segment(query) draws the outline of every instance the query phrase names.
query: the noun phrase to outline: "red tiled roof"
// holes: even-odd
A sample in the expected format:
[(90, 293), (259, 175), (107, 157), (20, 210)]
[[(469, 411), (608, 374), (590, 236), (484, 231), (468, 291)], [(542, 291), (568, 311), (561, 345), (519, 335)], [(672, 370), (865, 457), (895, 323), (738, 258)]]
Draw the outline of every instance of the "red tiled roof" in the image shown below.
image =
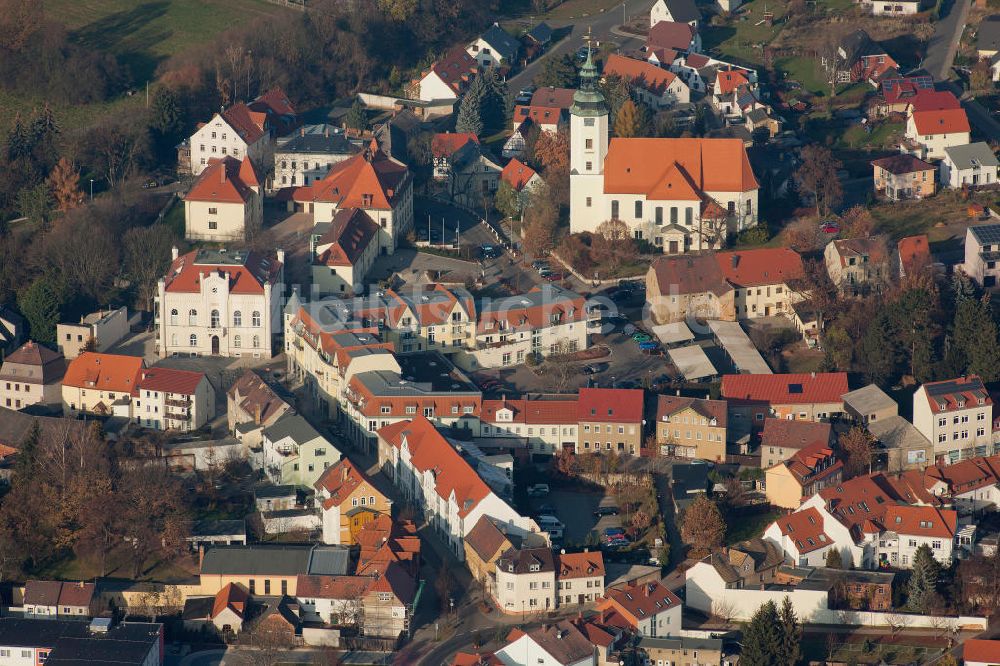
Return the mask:
[(458, 652), (452, 659), (450, 666), (503, 666), (503, 662), (492, 653), (470, 653)]
[(571, 399), (549, 400), (514, 399), (488, 400), (482, 400), (482, 421), (490, 423), (506, 423), (497, 420), (496, 412), (504, 408), (510, 409), (513, 413), (510, 423), (541, 424), (577, 424), (577, 415), (578, 401), (575, 397)]
[(848, 392), (847, 374), (843, 372), (827, 373), (777, 374), (772, 375), (752, 374), (724, 375), (722, 381), (722, 396), (729, 399), (759, 401), (777, 404), (839, 403), (843, 394)]
[(719, 252), (714, 256), (725, 278), (735, 287), (746, 287), (781, 284), (804, 278), (804, 269), (800, 255), (790, 248), (763, 248), (759, 249), (726, 252)]
[(758, 184), (752, 169), (742, 140), (723, 138), (612, 138), (605, 162), (604, 193), (644, 194), (651, 198), (654, 193), (662, 193), (656, 198), (669, 199), (672, 193), (664, 192), (660, 185), (668, 171), (678, 165), (700, 192), (744, 192), (758, 189)]
[(516, 105), (514, 111), (513, 119), (516, 124), (522, 124), (525, 122), (533, 122), (539, 125), (557, 125), (563, 121), (566, 114), (566, 110), (558, 107), (540, 106), (532, 105)]
[(681, 601), (675, 594), (658, 582), (653, 581), (636, 585), (630, 584), (621, 588), (612, 588), (605, 591), (605, 601), (599, 604), (599, 608), (606, 608), (610, 605), (628, 618), (633, 627), (642, 621), (680, 605)]
[(330, 496), (323, 500), (323, 508), (328, 509), (339, 505), (350, 497), (353, 492), (363, 483), (372, 484), (367, 476), (346, 458), (342, 458), (338, 463), (326, 469), (314, 484), (314, 488), (318, 490), (325, 490)]
[(464, 517), (483, 499), (492, 493), (490, 489), (473, 469), (426, 418), (419, 416), (411, 421), (405, 421), (383, 427), (377, 434), (396, 448), (401, 448), (404, 438), (410, 451), (412, 465), (421, 472), (433, 470), (435, 482), (435, 489), (440, 498), (447, 502), (453, 493), (460, 517)]
[(385, 592), (391, 593), (397, 599), (404, 604), (408, 604), (413, 601), (416, 590), (416, 583), (413, 577), (399, 564), (391, 563), (381, 575), (377, 576), (367, 589), (366, 594)]
[(921, 111), (929, 111), (955, 109), (961, 108), (960, 102), (951, 91), (937, 91), (930, 89), (920, 89), (913, 97), (909, 103), (914, 112)]
[(982, 405), (989, 406), (993, 404), (991, 399), (981, 379), (975, 375), (971, 376), (934, 382), (926, 382), (918, 389), (923, 391), (932, 413), (941, 413), (973, 408), (979, 405), (979, 401), (983, 400)]
[(143, 359), (138, 357), (90, 352), (85, 352), (70, 362), (63, 378), (63, 386), (131, 394), (136, 388), (143, 365)]
[(228, 583), (216, 594), (211, 616), (214, 620), (222, 611), (228, 608), (241, 618), (245, 616), (249, 599), (249, 594), (239, 583)]
[(599, 577), (604, 578), (605, 569), (602, 551), (594, 551), (592, 552), (568, 553), (555, 554), (555, 565), (557, 579), (567, 579)]
[(59, 606), (89, 607), (92, 602), (96, 587), (94, 583), (76, 582), (63, 582), (59, 597)]
[(874, 160), (870, 163), (874, 166), (882, 168), (892, 174), (898, 175), (936, 170), (935, 166), (912, 155), (908, 154), (897, 154)]
[(192, 251), (175, 259), (167, 273), (165, 291), (172, 293), (200, 293), (200, 282), (202, 273), (220, 272), (229, 276), (230, 294), (263, 294), (265, 283), (276, 284), (281, 273), (282, 264), (273, 258), (269, 258), (256, 252), (245, 254), (241, 264), (209, 264), (197, 263), (198, 251)]
[(248, 144), (253, 144), (265, 135), (266, 113), (251, 110), (246, 104), (240, 103), (227, 108), (219, 115), (235, 130), (242, 140)]
[(257, 418), (257, 412), (259, 408), (260, 423), (267, 424), (274, 416), (278, 416), (292, 409), (290, 405), (278, 395), (268, 383), (252, 370), (247, 369), (227, 392), (228, 397), (234, 401), (238, 400), (239, 407), (253, 418)]
[(269, 112), (279, 116), (292, 116), (296, 115), (296, 111), (294, 107), (283, 90), (279, 87), (267, 91), (256, 99), (249, 105), (250, 109), (260, 112)]
[(455, 92), (459, 93), (467, 83), (478, 70), (478, 62), (467, 52), (463, 46), (459, 45), (452, 48), (440, 59), (431, 66), (430, 70), (437, 74), (439, 78)]
[(331, 223), (331, 227), (319, 240), (316, 247), (318, 254), (316, 262), (326, 266), (353, 266), (363, 254), (378, 232), (378, 226), (365, 211), (355, 208), (342, 208), (337, 211)]
[(749, 81), (743, 71), (734, 69), (735, 70), (722, 70), (718, 71), (716, 80), (720, 90), (720, 94), (726, 95), (731, 93), (741, 86), (749, 85)]
[(679, 294), (712, 293), (719, 297), (732, 291), (732, 287), (726, 282), (712, 253), (701, 253), (658, 257), (653, 262), (650, 269), (655, 273), (660, 296), (669, 296)]
[[(811, 486), (817, 482), (834, 476), (844, 468), (841, 461), (832, 460), (834, 455), (832, 449), (818, 443), (809, 446), (795, 453), (785, 464), (788, 469), (801, 487)], [(817, 468), (824, 464), (828, 465), (823, 469), (817, 472)]]
[(499, 556), (501, 549), (505, 549), (511, 545), (505, 534), (501, 532), (496, 523), (488, 516), (482, 515), (470, 532), (465, 536), (465, 542), (484, 562), (488, 562)]
[(898, 241), (897, 246), (900, 261), (903, 268), (906, 273), (912, 273), (914, 269), (928, 261), (930, 257), (929, 244), (929, 237), (925, 234), (920, 235), (905, 237)]
[(61, 353), (54, 351), (43, 345), (30, 340), (16, 350), (8, 355), (2, 360), (6, 363), (41, 366), (64, 359)]
[(141, 371), (137, 389), (187, 395), (194, 395), (200, 382), (205, 378), (205, 373), (168, 368), (149, 368)]
[(578, 422), (586, 422), (639, 423), (643, 420), (644, 391), (640, 389), (580, 388), (576, 417)]
[(961, 133), (970, 131), (970, 125), (964, 108), (953, 109), (914, 111), (912, 117), (917, 133), (924, 136), (931, 135)]
[(964, 642), (962, 657), (965, 663), (976, 662), (981, 662), (989, 664), (996, 664), (1000, 663), (1000, 640), (976, 639), (969, 639)]
[(248, 157), (241, 162), (229, 156), (222, 159), (211, 159), (187, 194), (184, 195), (184, 200), (215, 203), (225, 203), (244, 204), (255, 194), (251, 187), (259, 187), (259, 180)]
[(813, 445), (830, 446), (832, 430), (831, 424), (827, 423), (776, 418), (766, 418), (761, 435), (761, 446), (780, 446), (784, 448), (804, 449)]
[(296, 593), (297, 597), (343, 600), (354, 600), (359, 598), (365, 591), (373, 579), (369, 577), (354, 576), (316, 575), (299, 574), (296, 583)]
[(668, 21), (660, 21), (649, 30), (646, 41), (647, 49), (658, 48), (664, 48), (679, 51), (684, 51), (688, 50), (695, 35), (695, 30), (690, 24)]
[(901, 535), (917, 535), (927, 537), (937, 537), (951, 539), (954, 535), (957, 522), (957, 513), (953, 510), (926, 506), (892, 505), (886, 509), (883, 525), (885, 529)]
[(536, 174), (534, 170), (517, 159), (515, 157), (505, 166), (501, 173), (501, 179), (511, 185), (515, 191), (520, 192), (524, 187)]
[(408, 184), (409, 172), (405, 165), (382, 152), (374, 139), (372, 144), (364, 151), (334, 165), (324, 178), (309, 186), (296, 189), (292, 196), (296, 202), (318, 201), (335, 203), (341, 209), (350, 207), (367, 209), (390, 210), (397, 201), (400, 193)]
[(616, 54), (610, 54), (604, 66), (604, 76), (616, 75), (630, 81), (632, 85), (640, 87), (655, 95), (662, 95), (677, 77), (674, 73), (644, 60), (637, 60)]
[(881, 522), (889, 505), (895, 505), (900, 499), (896, 489), (882, 473), (871, 475), (853, 478), (838, 485), (820, 490), (819, 495), (824, 501), (829, 512), (850, 530), (855, 539), (859, 538), (864, 522), (869, 521)]
[(541, 87), (533, 94), (530, 102), (530, 106), (535, 107), (543, 107), (567, 110), (573, 105), (573, 97), (576, 91), (574, 88)]
[(816, 508), (808, 508), (778, 519), (777, 523), (782, 535), (788, 537), (793, 540), (800, 554), (804, 554), (830, 545), (834, 542), (824, 532), (824, 519)]
[(447, 132), (443, 133), (437, 133), (432, 137), (431, 144), (432, 155), (437, 158), (449, 157), (470, 142), (479, 144), (479, 139), (474, 133), (468, 132)]

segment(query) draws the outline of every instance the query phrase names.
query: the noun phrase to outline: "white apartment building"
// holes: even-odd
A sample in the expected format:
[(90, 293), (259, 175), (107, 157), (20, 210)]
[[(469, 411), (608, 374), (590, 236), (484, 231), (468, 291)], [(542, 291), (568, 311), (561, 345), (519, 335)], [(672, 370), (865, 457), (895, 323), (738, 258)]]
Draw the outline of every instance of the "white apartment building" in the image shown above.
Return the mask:
[(210, 355), (236, 357), (245, 356), (270, 358), (275, 344), (282, 331), (283, 273), (284, 251), (279, 249), (275, 258), (255, 252), (200, 249), (180, 256), (174, 247), (173, 261), (167, 275), (159, 281), (156, 303), (157, 353), (162, 357), (177, 354), (195, 356)]
[(248, 156), (260, 170), (265, 171), (271, 160), (271, 137), (267, 125), (267, 114), (263, 112), (253, 111), (246, 104), (238, 103), (214, 115), (211, 120), (200, 127), (190, 138), (191, 172), (197, 177), (209, 164), (211, 159), (222, 159), (228, 156), (240, 160)]
[(971, 187), (978, 187), (998, 183), (998, 167), (1000, 163), (990, 146), (984, 142), (976, 142), (971, 144), (948, 147), (944, 149), (945, 154), (940, 164), (940, 181), (943, 186), (954, 188)]
[(159, 430), (171, 430), (190, 431), (199, 429), (215, 416), (215, 390), (204, 373), (166, 368), (150, 368), (141, 370), (134, 401), (133, 418), (144, 427)]
[(289, 187), (308, 186), (320, 180), (327, 175), (334, 164), (341, 162), (360, 152), (361, 146), (349, 141), (341, 128), (327, 124), (316, 124), (300, 127), (297, 132), (287, 137), (279, 138), (274, 151), (274, 172), (270, 182), (269, 190), (274, 191)]
[(558, 604), (557, 599), (555, 566), (552, 549), (547, 547), (533, 548), (511, 549), (499, 557), (496, 563), (496, 600), (500, 609), (506, 614), (526, 614), (544, 612), (554, 609)]
[(575, 451), (578, 431), (577, 401), (574, 395), (573, 399), (539, 400), (525, 398), (517, 399), (483, 400), (481, 418), (480, 433), (483, 438), (507, 439), (524, 441), (531, 455), (553, 455), (565, 448)]
[(277, 485), (290, 485), (305, 486), (311, 488), (327, 468), (336, 464), (341, 458), (341, 453), (300, 415), (286, 415), (263, 431), (259, 463), (272, 482)]
[(913, 425), (933, 444), (935, 461), (950, 464), (968, 458), (987, 455), (992, 441), (992, 401), (980, 378), (975, 375), (951, 380), (924, 383), (915, 393), (913, 399)]
[(59, 350), (67, 360), (76, 358), (92, 338), (94, 342), (94, 351), (104, 352), (124, 338), (129, 333), (128, 311), (124, 306), (115, 310), (99, 311), (82, 317), (79, 323), (61, 323), (57, 324), (56, 341)]
[(965, 259), (961, 267), (965, 274), (983, 288), (990, 289), (997, 286), (1000, 271), (1000, 224), (991, 223), (968, 226), (964, 245)]
[(218, 242), (243, 241), (251, 237), (261, 228), (263, 219), (263, 199), (259, 179), (249, 156), (240, 160), (230, 157), (220, 159), (212, 158), (184, 197), (185, 221), (185, 239)]
[(917, 549), (924, 545), (929, 546), (935, 559), (945, 567), (950, 566), (953, 556), (957, 517), (956, 512), (927, 506), (890, 506), (887, 510), (883, 521), (884, 530), (877, 536), (876, 559), (880, 566), (887, 565), (894, 568), (908, 568), (912, 566)]

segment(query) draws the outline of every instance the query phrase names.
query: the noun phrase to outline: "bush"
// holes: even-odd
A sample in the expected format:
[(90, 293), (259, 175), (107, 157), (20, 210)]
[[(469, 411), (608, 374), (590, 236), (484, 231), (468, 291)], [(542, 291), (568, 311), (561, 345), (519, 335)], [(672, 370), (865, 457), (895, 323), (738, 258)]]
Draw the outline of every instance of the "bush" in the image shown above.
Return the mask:
[(762, 222), (755, 226), (747, 229), (738, 234), (737, 239), (737, 243), (741, 245), (761, 245), (765, 243), (770, 239), (769, 232), (766, 224)]

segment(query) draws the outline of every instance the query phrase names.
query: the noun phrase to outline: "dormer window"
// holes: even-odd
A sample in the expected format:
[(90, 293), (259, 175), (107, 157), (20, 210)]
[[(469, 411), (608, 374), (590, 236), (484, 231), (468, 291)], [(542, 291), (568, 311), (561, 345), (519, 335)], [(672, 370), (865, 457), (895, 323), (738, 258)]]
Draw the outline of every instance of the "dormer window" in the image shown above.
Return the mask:
[(537, 572), (540, 570), (540, 566), (537, 564), (532, 564), (528, 567), (531, 572)]

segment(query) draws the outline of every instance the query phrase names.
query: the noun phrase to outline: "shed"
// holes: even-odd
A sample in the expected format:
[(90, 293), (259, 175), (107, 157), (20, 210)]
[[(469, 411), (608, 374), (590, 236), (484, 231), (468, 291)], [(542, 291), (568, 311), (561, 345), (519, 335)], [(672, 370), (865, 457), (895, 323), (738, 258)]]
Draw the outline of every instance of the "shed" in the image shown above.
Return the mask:
[(686, 380), (692, 381), (715, 376), (718, 372), (705, 353), (702, 347), (697, 345), (690, 345), (678, 348), (669, 349), (668, 353), (672, 362), (682, 374)]

